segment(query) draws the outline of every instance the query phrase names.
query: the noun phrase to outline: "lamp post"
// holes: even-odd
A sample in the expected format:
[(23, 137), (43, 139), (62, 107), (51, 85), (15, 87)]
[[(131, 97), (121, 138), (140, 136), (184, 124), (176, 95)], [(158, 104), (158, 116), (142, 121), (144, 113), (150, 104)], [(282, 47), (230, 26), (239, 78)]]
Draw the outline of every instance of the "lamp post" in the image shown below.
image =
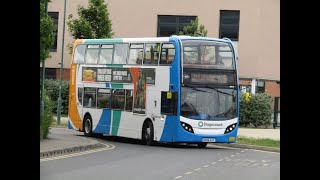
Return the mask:
[[(41, 96), (40, 109), (40, 113), (42, 117), (44, 110), (44, 86), (45, 70), (45, 60), (43, 60), (42, 63), (42, 71), (41, 84), (42, 88), (41, 86)], [(45, 11), (46, 14), (49, 14), (47, 13), (48, 11), (48, 2), (46, 2)]]
[(57, 117), (57, 124), (60, 125), (61, 108), (62, 101), (61, 98), (61, 94), (62, 78), (63, 63), (64, 57), (64, 45), (65, 29), (65, 24), (66, 10), (66, 6), (67, 0), (64, 0), (64, 10), (63, 23), (63, 27), (62, 44), (62, 49), (61, 62), (60, 73), (60, 77), (59, 94), (58, 100)]

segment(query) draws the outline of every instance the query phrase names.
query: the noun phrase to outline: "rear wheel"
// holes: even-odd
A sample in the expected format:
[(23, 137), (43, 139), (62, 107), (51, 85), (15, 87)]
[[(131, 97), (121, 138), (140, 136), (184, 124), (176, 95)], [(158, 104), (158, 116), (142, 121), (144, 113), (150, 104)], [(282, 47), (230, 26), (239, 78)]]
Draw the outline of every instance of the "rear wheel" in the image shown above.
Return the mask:
[(197, 143), (197, 146), (200, 148), (204, 148), (208, 145), (207, 144), (206, 142), (200, 142), (202, 143)]
[(147, 121), (144, 125), (143, 127), (142, 140), (144, 144), (149, 145), (149, 146), (153, 144), (154, 130), (152, 123), (149, 121)]
[(84, 133), (85, 136), (91, 136), (93, 135), (92, 130), (92, 118), (89, 116), (85, 116), (83, 125)]

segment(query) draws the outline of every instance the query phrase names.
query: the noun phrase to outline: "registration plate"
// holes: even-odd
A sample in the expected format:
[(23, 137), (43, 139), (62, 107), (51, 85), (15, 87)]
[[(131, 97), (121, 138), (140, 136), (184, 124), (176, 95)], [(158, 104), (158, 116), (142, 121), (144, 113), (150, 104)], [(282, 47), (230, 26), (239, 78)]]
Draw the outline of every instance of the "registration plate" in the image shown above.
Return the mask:
[(202, 142), (215, 142), (215, 138), (202, 138)]

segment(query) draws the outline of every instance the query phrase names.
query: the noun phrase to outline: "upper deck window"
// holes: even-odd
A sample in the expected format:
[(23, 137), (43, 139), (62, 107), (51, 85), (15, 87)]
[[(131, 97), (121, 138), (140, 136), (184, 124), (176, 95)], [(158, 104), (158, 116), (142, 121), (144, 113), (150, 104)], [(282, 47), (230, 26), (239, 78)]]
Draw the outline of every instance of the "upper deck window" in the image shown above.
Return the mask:
[(114, 57), (113, 64), (126, 64), (126, 62), (128, 51), (128, 46), (130, 45), (126, 44), (115, 44), (115, 48)]
[(175, 49), (173, 44), (171, 43), (164, 43), (163, 45), (162, 43), (161, 54), (160, 64), (171, 64), (173, 62), (175, 54)]

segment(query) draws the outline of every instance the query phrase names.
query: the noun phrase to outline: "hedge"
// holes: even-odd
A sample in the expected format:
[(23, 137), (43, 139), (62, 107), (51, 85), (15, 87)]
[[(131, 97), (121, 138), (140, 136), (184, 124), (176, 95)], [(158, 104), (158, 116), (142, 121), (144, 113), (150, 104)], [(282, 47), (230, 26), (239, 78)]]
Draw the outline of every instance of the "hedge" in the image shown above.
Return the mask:
[(272, 99), (270, 95), (266, 93), (262, 93), (252, 94), (249, 102), (246, 102), (245, 95), (245, 93), (241, 93), (240, 98), (240, 119), (239, 121), (240, 125), (244, 126), (253, 125), (254, 127), (265, 126), (265, 129), (266, 128), (271, 125), (272, 111), (271, 105), (272, 101)]
[[(46, 79), (44, 85), (45, 91), (46, 89), (47, 94), (53, 102), (54, 104), (54, 108), (52, 109), (52, 113), (57, 113), (58, 102), (59, 92), (59, 88), (60, 82), (61, 81), (57, 80)], [(61, 109), (61, 114), (68, 114), (68, 107), (69, 89), (69, 81), (64, 81), (63, 79), (61, 89), (61, 98), (62, 102)]]

